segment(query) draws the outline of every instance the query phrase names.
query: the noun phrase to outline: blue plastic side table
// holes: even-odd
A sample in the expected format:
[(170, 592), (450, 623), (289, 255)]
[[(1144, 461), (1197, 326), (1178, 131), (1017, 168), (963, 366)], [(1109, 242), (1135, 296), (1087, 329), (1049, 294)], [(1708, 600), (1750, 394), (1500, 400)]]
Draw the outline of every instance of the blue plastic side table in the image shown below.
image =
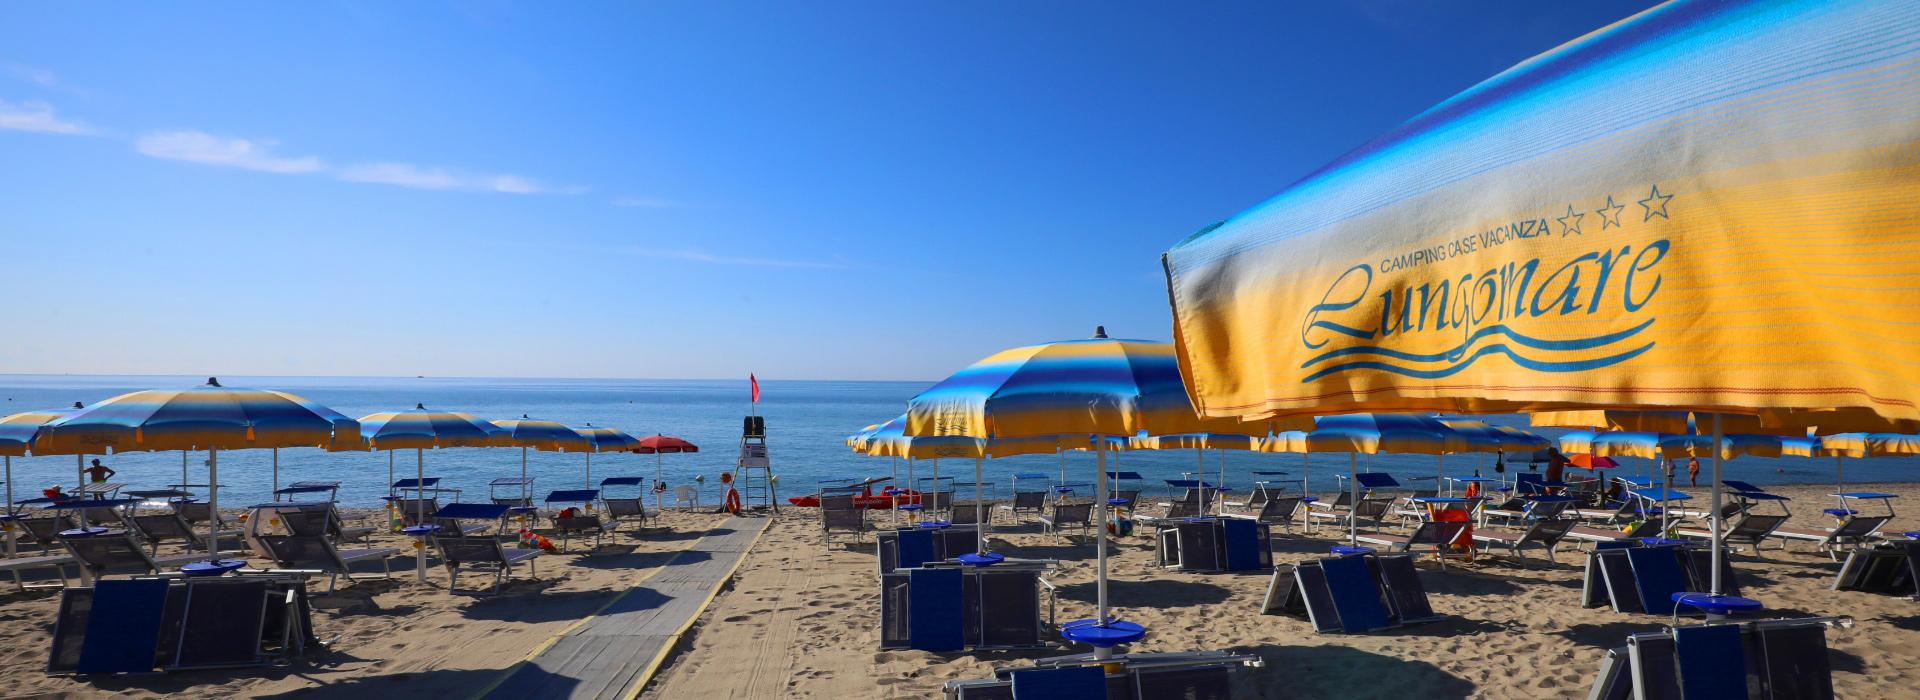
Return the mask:
[(439, 525), (426, 524), (406, 527), (401, 530), (402, 533), (410, 536), (423, 538), (440, 529)]
[(82, 527), (60, 531), (60, 536), (64, 538), (84, 538), (96, 536), (104, 534), (108, 532), (108, 528), (102, 527)]
[(1920, 540), (1920, 531), (1908, 531), (1903, 533), (1903, 536), (1910, 540)]
[(1071, 642), (1086, 644), (1100, 650), (1137, 641), (1145, 636), (1145, 628), (1137, 623), (1121, 620), (1110, 620), (1105, 624), (1099, 624), (1093, 619), (1089, 618), (1070, 621), (1061, 625), (1060, 630), (1061, 636)]
[(1370, 554), (1376, 552), (1373, 548), (1361, 546), (1335, 545), (1330, 548), (1331, 553), (1338, 556), (1347, 556), (1365, 554)]
[(931, 520), (917, 523), (916, 527), (922, 529), (944, 529), (950, 527), (950, 521), (945, 521)]
[(1651, 547), (1658, 546), (1684, 545), (1686, 541), (1677, 539), (1671, 539), (1659, 537), (1646, 537), (1639, 538), (1643, 545)]
[[(1735, 614), (1753, 612), (1762, 609), (1762, 604), (1756, 600), (1735, 596), (1714, 596), (1708, 593), (1698, 592), (1676, 592), (1671, 595), (1671, 600), (1679, 606), (1686, 606), (1698, 609), (1705, 613), (1709, 619), (1720, 619)], [(1678, 617), (1678, 607), (1674, 616)]]

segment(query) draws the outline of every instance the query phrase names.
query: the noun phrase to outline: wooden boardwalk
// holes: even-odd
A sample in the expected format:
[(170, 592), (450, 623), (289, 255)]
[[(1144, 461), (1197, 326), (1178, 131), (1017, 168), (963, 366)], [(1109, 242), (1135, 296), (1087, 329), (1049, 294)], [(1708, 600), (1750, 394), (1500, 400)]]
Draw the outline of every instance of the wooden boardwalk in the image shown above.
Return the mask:
[(731, 518), (670, 560), (660, 571), (621, 595), (599, 612), (562, 632), (527, 660), (510, 669), (506, 677), (480, 696), (489, 700), (610, 699), (634, 697), (656, 672), (670, 651), (738, 567), (740, 561), (767, 526), (768, 518)]

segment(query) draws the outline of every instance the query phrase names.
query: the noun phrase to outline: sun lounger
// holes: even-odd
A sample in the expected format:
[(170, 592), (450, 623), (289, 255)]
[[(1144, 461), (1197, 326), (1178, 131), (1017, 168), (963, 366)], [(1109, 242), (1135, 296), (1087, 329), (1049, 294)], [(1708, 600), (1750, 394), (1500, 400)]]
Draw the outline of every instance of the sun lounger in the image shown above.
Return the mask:
[(1580, 508), (1570, 508), (1566, 512), (1573, 517), (1584, 520), (1597, 521), (1604, 523), (1618, 523), (1630, 521), (1639, 518), (1639, 510), (1637, 502), (1632, 499), (1624, 499), (1614, 502), (1611, 507), (1601, 508), (1584, 507)]
[[(206, 502), (187, 499), (178, 499), (170, 502), (171, 508), (191, 525), (199, 526), (214, 518), (210, 505)], [(222, 517), (215, 527), (223, 531), (227, 528)]]
[(117, 531), (81, 537), (63, 535), (61, 541), (79, 565), (96, 578), (113, 574), (154, 574), (166, 568), (207, 559), (206, 553), (173, 555), (164, 557), (150, 556), (128, 532)]
[(1791, 540), (1815, 542), (1816, 551), (1824, 552), (1837, 562), (1840, 548), (1851, 546), (1858, 547), (1869, 543), (1878, 530), (1892, 519), (1889, 515), (1845, 515), (1836, 528), (1806, 528), (1782, 526), (1776, 527), (1769, 536), (1783, 541), (1781, 548), (1785, 550), (1785, 542)]
[(1422, 522), (1411, 534), (1405, 536), (1375, 533), (1357, 535), (1357, 542), (1386, 548), (1390, 552), (1412, 552), (1415, 547), (1425, 548), (1433, 553), (1444, 570), (1445, 566), (1444, 560), (1450, 546), (1460, 539), (1461, 535), (1470, 525), (1465, 522), (1431, 522)]
[(1096, 659), (1090, 653), (1039, 659), (1025, 668), (995, 668), (991, 679), (950, 680), (944, 684), (945, 700), (1085, 700), (1183, 698), (1222, 700), (1233, 697), (1232, 669), (1242, 666), (1260, 667), (1263, 662), (1256, 656), (1215, 651), (1197, 652), (1123, 653)]
[(1592, 543), (1636, 541), (1644, 537), (1658, 537), (1661, 523), (1657, 520), (1644, 520), (1625, 531), (1606, 527), (1595, 527), (1583, 525), (1576, 525), (1570, 528), (1563, 539)]
[(1763, 700), (1829, 700), (1833, 698), (1831, 660), (1824, 633), (1827, 626), (1851, 627), (1852, 619), (1827, 617), (1679, 626), (1667, 631), (1632, 634), (1625, 645), (1608, 651), (1588, 695), (1589, 700), (1624, 700), (1628, 698), (1759, 698)]
[(17, 516), (14, 521), (27, 540), (40, 546), (43, 554), (50, 554), (57, 548), (61, 548), (59, 533), (75, 526), (73, 520), (65, 515), (56, 513), (42, 516)]
[(977, 532), (973, 526), (962, 525), (939, 528), (910, 528), (879, 530), (875, 535), (879, 573), (885, 574), (900, 568), (917, 568), (932, 562), (945, 561), (977, 549)]
[(1017, 523), (1021, 513), (1030, 512), (1039, 515), (1045, 512), (1050, 493), (1046, 491), (1014, 491), (1013, 500), (1010, 504), (1002, 504), (1000, 508), (1010, 511)]
[(530, 576), (537, 579), (537, 568), (533, 560), (543, 553), (540, 549), (506, 548), (496, 536), (436, 536), (432, 538), (449, 576), (448, 588), (451, 593), (457, 591), (457, 577), (462, 566), (477, 568), (494, 573), (493, 593), (498, 593), (503, 581), (510, 577), (515, 564), (526, 563)]
[(1249, 518), (1215, 518), (1190, 519), (1159, 531), (1156, 538), (1159, 561), (1162, 566), (1184, 571), (1221, 572), (1266, 570), (1272, 566), (1270, 530), (1268, 524)]
[(283, 495), (289, 500), (297, 500), (303, 496), (315, 496), (319, 494), (326, 494), (325, 502), (337, 502), (337, 491), (342, 482), (336, 481), (303, 481), (291, 484), (274, 491), (274, 500), (279, 501)]
[(1915, 585), (1920, 579), (1920, 542), (1905, 541), (1885, 543), (1874, 547), (1853, 550), (1844, 561), (1832, 585), (1832, 591), (1857, 591), (1880, 594), (1920, 598), (1920, 588)]
[(1488, 550), (1500, 547), (1516, 558), (1524, 560), (1526, 547), (1531, 544), (1538, 545), (1546, 550), (1549, 562), (1557, 564), (1557, 547), (1560, 542), (1575, 525), (1575, 521), (1555, 518), (1532, 521), (1523, 531), (1489, 528), (1476, 529), (1472, 535), (1473, 540)]
[(1224, 512), (1220, 517), (1237, 518), (1250, 518), (1269, 525), (1279, 525), (1291, 532), (1295, 518), (1295, 514), (1301, 510), (1302, 496), (1274, 496), (1262, 501), (1259, 507), (1251, 513)]
[(111, 581), (64, 591), (54, 622), (47, 672), (51, 674), (138, 674), (166, 671), (260, 665), (287, 659), (321, 645), (313, 633), (304, 576), (272, 572), (243, 572), (221, 577), (191, 578), (158, 578)]
[(961, 566), (940, 562), (925, 562), (921, 566), (895, 569), (881, 576), (881, 649), (907, 648), (938, 651), (1030, 648), (1043, 645), (1053, 632), (1053, 586), (1042, 577), (1050, 562), (1009, 560), (987, 567)]
[(866, 517), (866, 510), (856, 506), (856, 496), (849, 494), (840, 495), (823, 495), (820, 500), (821, 531), (824, 544), (831, 544), (833, 533), (838, 532), (850, 533), (857, 544), (870, 529)]
[(15, 574), (15, 580), (20, 590), (25, 591), (30, 587), (16, 575), (20, 572), (51, 569), (59, 576), (63, 588), (69, 580), (66, 567), (76, 565), (80, 562), (72, 556), (65, 554), (7, 558), (0, 560), (0, 573)]
[(1523, 522), (1560, 518), (1574, 505), (1573, 499), (1567, 496), (1548, 494), (1530, 494), (1515, 497), (1492, 507), (1483, 507), (1481, 511), (1483, 523), (1498, 519), (1511, 525)]
[[(633, 521), (637, 523), (636, 527), (645, 528), (650, 515), (645, 506), (647, 478), (643, 477), (607, 477), (600, 482), (602, 503), (606, 517), (615, 528), (621, 521)], [(632, 488), (631, 496), (617, 497), (611, 495), (615, 489), (623, 487)]]
[(344, 576), (353, 581), (350, 566), (353, 562), (378, 560), (382, 565), (382, 578), (390, 577), (390, 558), (401, 551), (393, 548), (373, 548), (339, 549), (326, 537), (307, 535), (258, 535), (249, 538), (280, 569), (315, 571), (329, 575), (327, 593), (334, 591), (337, 577)]
[(201, 533), (197, 533), (177, 512), (168, 512), (131, 516), (128, 523), (148, 546), (151, 554), (156, 554), (161, 543), (176, 541), (181, 542), (189, 549), (199, 546), (204, 550), (204, 541)]
[[(1711, 590), (1711, 552), (1706, 549), (1684, 547), (1676, 545), (1640, 546), (1640, 542), (1621, 542), (1608, 545), (1588, 553), (1581, 603), (1586, 607), (1610, 606), (1618, 612), (1670, 615), (1674, 613), (1672, 594), (1678, 592)], [(1740, 595), (1739, 579), (1730, 563), (1722, 558), (1722, 594)]]
[[(1767, 539), (1789, 519), (1789, 515), (1760, 514), (1748, 512), (1736, 520), (1722, 532), (1722, 541), (1729, 545), (1746, 545), (1752, 547), (1756, 556), (1759, 555), (1761, 543)], [(1711, 540), (1712, 534), (1710, 529), (1697, 527), (1678, 527), (1675, 531), (1679, 536), (1696, 539)]]
[[(543, 501), (547, 509), (553, 512), (551, 519), (552, 526), (562, 537), (562, 551), (567, 552), (571, 537), (579, 535), (593, 535), (596, 552), (602, 545), (602, 539), (609, 526), (597, 515), (590, 511), (590, 507), (599, 497), (599, 489), (582, 489), (577, 490), (562, 490), (550, 492)], [(572, 508), (573, 513), (562, 515), (570, 509), (555, 507), (579, 503), (579, 508)]]
[(1317, 632), (1363, 633), (1442, 619), (1432, 611), (1410, 554), (1379, 555), (1360, 554), (1306, 561), (1292, 568), (1275, 570), (1261, 608), (1263, 614), (1304, 614)]
[(1061, 529), (1074, 528), (1084, 533), (1090, 531), (1093, 526), (1092, 519), (1093, 503), (1055, 503), (1051, 511), (1038, 517), (1045, 530), (1054, 534), (1057, 542)]
[[(513, 507), (528, 508), (534, 505), (529, 489), (536, 479), (532, 477), (502, 477), (489, 480), (489, 503)], [(632, 484), (637, 484), (641, 481), (636, 477), (615, 477), (602, 480), (601, 487), (604, 491), (610, 482), (618, 483), (627, 483), (624, 479), (632, 479)]]

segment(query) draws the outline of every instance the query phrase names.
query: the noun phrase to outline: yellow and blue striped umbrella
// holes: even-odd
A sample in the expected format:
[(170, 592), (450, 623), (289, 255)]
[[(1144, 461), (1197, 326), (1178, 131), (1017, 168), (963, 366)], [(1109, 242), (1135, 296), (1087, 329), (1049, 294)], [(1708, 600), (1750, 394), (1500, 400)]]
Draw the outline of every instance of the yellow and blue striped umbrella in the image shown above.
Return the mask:
[(1270, 429), (1270, 425), (1229, 420), (1201, 420), (1189, 400), (1172, 344), (1158, 342), (1109, 339), (1101, 332), (1095, 338), (1021, 347), (998, 352), (959, 371), (909, 400), (906, 435), (999, 438), (1108, 435), (1125, 438), (1141, 434), (1155, 435), (1208, 432), (1259, 435)]
[[(11, 474), (11, 457), (25, 455), (33, 439), (47, 423), (63, 418), (82, 408), (78, 402), (72, 409), (55, 409), (21, 412), (0, 418), (0, 458), (5, 460), (5, 514), (13, 514), (13, 494), (14, 480)], [(13, 544), (9, 541), (9, 556)]]
[[(1434, 417), (1410, 414), (1348, 414), (1318, 417), (1312, 431), (1282, 431), (1262, 443), (1262, 451), (1311, 453), (1340, 452), (1349, 453), (1349, 489), (1352, 502), (1358, 504), (1358, 454), (1398, 453), (1409, 454), (1433, 454), (1438, 458), (1450, 453), (1470, 451), (1496, 451), (1499, 444), (1495, 439), (1456, 431)], [(1349, 518), (1349, 545), (1357, 541), (1357, 518)]]
[[(1714, 442), (1710, 436), (1687, 434), (1671, 434), (1643, 431), (1572, 431), (1559, 437), (1559, 448), (1564, 453), (1588, 454), (1609, 457), (1624, 456), (1658, 460), (1711, 455)], [(1723, 448), (1723, 458), (1732, 457)]]
[(340, 413), (298, 396), (278, 391), (223, 387), (213, 378), (207, 384), (189, 389), (138, 391), (110, 398), (46, 425), (32, 441), (34, 454), (101, 454), (134, 451), (215, 450), (299, 447), (337, 448), (357, 443), (358, 423)]
[(1920, 71), (1911, 40), (1920, 30), (1920, 2), (1804, 0), (1674, 0), (1619, 21), (1516, 65), (1412, 118), (1257, 205), (1175, 243), (1164, 258), (1177, 342), (1197, 408), (1208, 417), (1249, 417), (1357, 411), (1517, 412), (1593, 408), (1661, 408), (1736, 413), (1778, 409), (1841, 409), (1900, 420), (1920, 420), (1920, 364), (1887, 352), (1920, 346), (1914, 291), (1920, 268)]
[[(426, 523), (426, 479), (424, 475), (424, 450), (463, 447), (508, 447), (508, 433), (494, 424), (466, 413), (426, 409), (422, 403), (411, 410), (370, 414), (360, 419), (361, 433), (371, 449), (389, 451), (389, 484), (394, 484), (392, 452), (399, 449), (416, 449), (416, 485), (417, 490), (415, 522)], [(425, 583), (425, 546), (416, 542), (416, 581)]]
[(586, 455), (585, 488), (589, 489), (593, 488), (591, 478), (591, 458), (593, 452), (617, 452), (630, 453), (641, 444), (639, 439), (619, 429), (596, 427), (589, 423), (583, 427), (574, 429), (591, 446)]
[(1840, 456), (1859, 458), (1920, 455), (1920, 435), (1879, 433), (1852, 433), (1822, 437), (1821, 445), (1825, 453)]
[(20, 412), (0, 418), (0, 455), (9, 457), (26, 455), (33, 440), (48, 423), (67, 417), (82, 407), (78, 403), (73, 409), (54, 409)]
[(525, 414), (519, 419), (491, 420), (492, 424), (505, 432), (507, 445), (522, 447), (521, 497), (524, 502), (528, 497), (527, 468), (529, 450), (564, 452), (587, 452), (593, 447), (589, 441), (571, 428), (554, 421), (534, 419)]

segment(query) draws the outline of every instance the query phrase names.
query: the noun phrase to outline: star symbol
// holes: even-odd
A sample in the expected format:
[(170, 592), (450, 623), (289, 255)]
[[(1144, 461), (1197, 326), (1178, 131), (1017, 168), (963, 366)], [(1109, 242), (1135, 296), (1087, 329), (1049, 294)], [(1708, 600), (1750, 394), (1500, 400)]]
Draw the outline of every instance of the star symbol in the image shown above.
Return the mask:
[(1643, 222), (1650, 220), (1652, 216), (1658, 215), (1663, 218), (1670, 218), (1666, 209), (1668, 203), (1674, 196), (1669, 194), (1663, 195), (1655, 184), (1652, 188), (1649, 198), (1637, 201), (1645, 210)]
[(1576, 212), (1573, 207), (1569, 205), (1565, 216), (1556, 218), (1562, 227), (1562, 237), (1570, 234), (1583, 235), (1581, 229), (1581, 220), (1586, 215), (1582, 212)]
[(1625, 206), (1616, 204), (1612, 196), (1608, 194), (1606, 205), (1596, 211), (1602, 218), (1602, 230), (1622, 225), (1618, 219)]

